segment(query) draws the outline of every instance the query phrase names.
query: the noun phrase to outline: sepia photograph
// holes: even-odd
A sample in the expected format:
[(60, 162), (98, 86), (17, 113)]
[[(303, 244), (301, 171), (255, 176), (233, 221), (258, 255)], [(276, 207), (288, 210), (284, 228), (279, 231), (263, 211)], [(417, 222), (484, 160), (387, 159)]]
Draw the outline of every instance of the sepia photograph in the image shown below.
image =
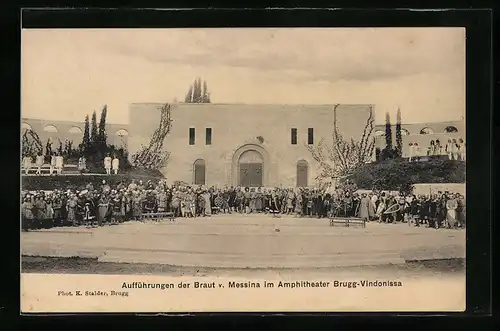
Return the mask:
[(21, 199), (20, 203), (21, 313), (80, 312), (371, 312), (462, 312), (466, 302), (466, 203), (465, 28), (212, 28), (140, 29), (23, 29), (21, 35)]

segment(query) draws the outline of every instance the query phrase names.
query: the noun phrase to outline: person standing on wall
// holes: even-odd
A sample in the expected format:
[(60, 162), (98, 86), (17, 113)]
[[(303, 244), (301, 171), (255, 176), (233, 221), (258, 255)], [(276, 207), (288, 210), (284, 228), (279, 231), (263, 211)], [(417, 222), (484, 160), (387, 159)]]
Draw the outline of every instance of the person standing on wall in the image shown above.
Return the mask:
[(56, 167), (57, 156), (56, 153), (52, 153), (51, 155), (50, 164), (50, 175), (53, 175), (54, 173), (54, 171)]
[(445, 150), (448, 156), (448, 159), (451, 160), (453, 159), (453, 144), (451, 139), (448, 139), (448, 143), (446, 145)]
[(431, 140), (430, 143), (428, 156), (432, 156), (436, 155), (436, 146), (434, 140)]
[(435, 147), (436, 153), (434, 154), (438, 155), (442, 155), (442, 147), (440, 143), (440, 141), (438, 138), (435, 142)]
[(79, 159), (78, 169), (80, 172), (84, 172), (86, 169), (86, 160), (84, 155), (82, 155)]
[(37, 165), (36, 175), (41, 175), (41, 169), (43, 165), (44, 161), (44, 157), (42, 153), (43, 152), (39, 152), (37, 156), (36, 157), (36, 167)]
[(58, 175), (61, 175), (62, 173), (63, 168), (64, 164), (64, 160), (62, 155), (57, 155), (56, 158), (56, 170)]
[(110, 175), (111, 173), (111, 166), (112, 160), (110, 156), (109, 155), (106, 155), (105, 159), (104, 157), (104, 167), (107, 175)]
[(461, 137), (459, 140), (459, 148), (460, 160), (462, 161), (466, 161), (466, 152), (465, 148), (466, 148), (464, 140)]
[(418, 143), (414, 142), (412, 148), (412, 159), (411, 157), (412, 162), (417, 162), (419, 160), (420, 152), (420, 146), (419, 148)]
[(32, 157), (28, 155), (23, 158), (23, 164), (24, 172), (26, 175), (28, 174), (31, 167), (32, 161)]
[(119, 160), (116, 155), (115, 155), (112, 161), (112, 168), (115, 175), (119, 174), (118, 173), (119, 167)]

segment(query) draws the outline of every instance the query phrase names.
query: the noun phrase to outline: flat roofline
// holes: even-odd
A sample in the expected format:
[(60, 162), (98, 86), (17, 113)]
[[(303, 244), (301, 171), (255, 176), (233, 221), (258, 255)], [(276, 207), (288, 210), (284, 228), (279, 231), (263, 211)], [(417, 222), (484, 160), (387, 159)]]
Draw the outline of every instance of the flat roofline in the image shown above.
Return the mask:
[[(277, 104), (247, 103), (192, 103), (178, 102), (169, 104), (173, 105), (177, 104), (182, 105), (205, 106), (230, 105), (237, 106), (278, 106), (293, 107), (302, 106), (311, 107), (315, 107), (326, 106), (333, 107), (337, 104)], [(169, 102), (133, 102), (135, 103), (130, 103), (130, 105), (162, 105)], [(369, 104), (339, 103), (340, 106), (375, 106), (375, 104)]]
[[(26, 117), (22, 117), (21, 120), (21, 122), (26, 121), (42, 121), (54, 123), (61, 123), (68, 124), (75, 123), (84, 124), (85, 122), (84, 120), (80, 121), (75, 120), (73, 121), (56, 120), (39, 118)], [(106, 125), (118, 125), (116, 126), (123, 125), (127, 126), (130, 124), (115, 123), (111, 123), (107, 122)]]
[[(429, 122), (415, 122), (405, 123), (401, 123), (402, 126), (409, 125), (415, 125), (423, 126), (423, 129), (426, 125), (447, 124), (452, 124), (461, 123), (465, 124), (465, 121), (461, 120), (451, 120), (449, 121)], [(385, 123), (380, 123), (382, 124), (376, 124), (375, 127), (385, 127)], [(391, 127), (395, 127), (397, 125), (391, 123)]]

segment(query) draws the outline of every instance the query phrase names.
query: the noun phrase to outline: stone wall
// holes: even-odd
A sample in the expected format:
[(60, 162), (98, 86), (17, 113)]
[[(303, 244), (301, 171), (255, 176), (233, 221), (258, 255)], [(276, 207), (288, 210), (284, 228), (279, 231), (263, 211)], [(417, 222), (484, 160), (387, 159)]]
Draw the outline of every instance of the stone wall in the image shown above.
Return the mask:
[[(53, 146), (54, 150), (58, 144), (58, 138), (64, 144), (65, 140), (73, 141), (73, 145), (76, 147), (82, 142), (84, 126), (84, 122), (60, 121), (46, 120), (38, 119), (22, 118), (21, 122), (22, 132), (26, 129), (32, 129), (39, 137), (44, 147), (47, 142), (48, 138), (52, 138), (54, 142)], [(128, 125), (118, 124), (106, 124), (106, 130), (108, 143), (117, 146), (126, 146), (128, 139), (127, 135), (116, 135), (119, 134), (128, 134)]]

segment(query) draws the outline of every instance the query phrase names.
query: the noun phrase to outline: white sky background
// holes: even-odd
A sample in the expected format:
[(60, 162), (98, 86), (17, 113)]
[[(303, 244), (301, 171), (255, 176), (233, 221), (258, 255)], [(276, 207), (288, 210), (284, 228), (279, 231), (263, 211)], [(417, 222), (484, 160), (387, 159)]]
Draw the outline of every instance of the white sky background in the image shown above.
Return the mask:
[(375, 103), (377, 123), (383, 123), (385, 111), (389, 111), (394, 122), (397, 108), (401, 108), (404, 123), (460, 120), (465, 114), (465, 28), (450, 28), (304, 29), (249, 29), (128, 29), (22, 30), (22, 117), (80, 121), (95, 109), (98, 113), (104, 104), (108, 104), (108, 122), (113, 123), (127, 123), (128, 104), (135, 102), (171, 102), (174, 98), (183, 101), (190, 84), (198, 76), (207, 81), (212, 103), (294, 104)]

